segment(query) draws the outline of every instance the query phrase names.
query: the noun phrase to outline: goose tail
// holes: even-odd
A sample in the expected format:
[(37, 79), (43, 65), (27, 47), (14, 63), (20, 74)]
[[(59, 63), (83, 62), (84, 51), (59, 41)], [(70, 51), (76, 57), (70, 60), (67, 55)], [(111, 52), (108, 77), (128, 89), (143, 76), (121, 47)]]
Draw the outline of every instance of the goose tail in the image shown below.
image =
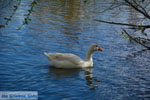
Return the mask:
[(52, 58), (48, 53), (44, 52), (44, 55), (48, 57), (49, 60), (52, 60)]
[(47, 56), (48, 56), (48, 53), (44, 52), (44, 55)]

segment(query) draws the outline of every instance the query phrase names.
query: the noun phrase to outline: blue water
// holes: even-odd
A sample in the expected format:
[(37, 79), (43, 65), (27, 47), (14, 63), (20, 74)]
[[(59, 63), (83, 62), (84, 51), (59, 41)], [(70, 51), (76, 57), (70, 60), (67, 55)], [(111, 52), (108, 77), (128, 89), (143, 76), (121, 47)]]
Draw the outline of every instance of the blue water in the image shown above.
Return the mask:
[[(31, 0), (22, 0), (21, 3), (11, 19), (5, 27), (0, 29), (0, 91), (38, 91), (39, 100), (150, 100), (150, 51), (144, 49), (139, 45), (124, 39), (121, 35), (121, 26), (116, 26), (97, 22), (93, 19), (101, 19), (108, 20), (112, 19), (116, 21), (126, 22), (126, 23), (134, 21), (130, 19), (135, 16), (130, 13), (136, 13), (128, 8), (124, 8), (124, 12), (120, 12), (117, 17), (116, 15), (119, 10), (110, 11), (101, 14), (100, 11), (109, 5), (110, 2), (98, 0), (85, 2), (81, 0), (42, 0), (38, 0), (30, 17), (31, 19), (28, 25), (23, 25), (21, 29), (17, 30), (22, 24), (28, 9), (30, 9)], [(53, 52), (72, 53), (77, 55), (84, 59), (88, 46), (93, 43), (99, 44), (103, 48), (103, 52), (96, 52), (93, 54), (94, 64), (93, 68), (89, 69), (72, 69), (68, 70), (62, 69), (50, 68), (48, 59), (43, 54), (43, 52)], [(1, 0), (0, 3), (1, 6), (0, 11), (0, 24), (6, 24), (4, 18), (10, 16), (13, 12), (13, 6), (18, 1)]]

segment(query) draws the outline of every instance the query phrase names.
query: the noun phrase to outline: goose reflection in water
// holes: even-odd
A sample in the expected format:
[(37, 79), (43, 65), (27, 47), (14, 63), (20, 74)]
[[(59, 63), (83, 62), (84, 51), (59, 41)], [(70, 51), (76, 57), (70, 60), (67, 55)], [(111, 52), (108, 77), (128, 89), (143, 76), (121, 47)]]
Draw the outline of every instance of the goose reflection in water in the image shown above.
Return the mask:
[(50, 66), (49, 70), (51, 75), (55, 77), (55, 79), (62, 79), (71, 78), (75, 78), (80, 77), (80, 73), (83, 72), (84, 72), (84, 77), (86, 81), (86, 83), (89, 87), (90, 85), (90, 90), (94, 90), (98, 87), (95, 85), (95, 82), (101, 82), (99, 80), (92, 76), (92, 68), (81, 68), (83, 69), (79, 68), (69, 69), (65, 69), (61, 68), (63, 69), (57, 68)]

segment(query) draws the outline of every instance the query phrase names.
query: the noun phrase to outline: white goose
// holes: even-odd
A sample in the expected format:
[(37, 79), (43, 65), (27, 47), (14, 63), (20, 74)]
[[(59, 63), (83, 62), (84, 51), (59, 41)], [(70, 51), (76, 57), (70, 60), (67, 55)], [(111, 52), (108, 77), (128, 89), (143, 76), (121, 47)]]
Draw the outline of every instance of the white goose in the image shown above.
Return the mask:
[(102, 47), (101, 49), (98, 45), (95, 44), (92, 44), (89, 48), (87, 52), (85, 60), (84, 60), (77, 56), (73, 54), (69, 53), (44, 53), (48, 58), (50, 61), (50, 66), (52, 66), (58, 68), (80, 68), (91, 67), (93, 66), (93, 62), (92, 55), (94, 51), (102, 51)]

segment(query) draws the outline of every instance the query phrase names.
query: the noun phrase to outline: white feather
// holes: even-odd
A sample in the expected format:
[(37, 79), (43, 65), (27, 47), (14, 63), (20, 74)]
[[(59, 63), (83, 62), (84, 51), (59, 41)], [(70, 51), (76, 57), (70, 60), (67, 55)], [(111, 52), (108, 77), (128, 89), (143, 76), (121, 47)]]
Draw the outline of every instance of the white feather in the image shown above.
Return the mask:
[(50, 61), (50, 65), (58, 68), (76, 68), (87, 67), (91, 67), (93, 66), (92, 53), (97, 50), (98, 50), (97, 45), (91, 45), (87, 53), (86, 58), (87, 59), (83, 60), (79, 57), (73, 54), (69, 53), (44, 53), (48, 58)]

